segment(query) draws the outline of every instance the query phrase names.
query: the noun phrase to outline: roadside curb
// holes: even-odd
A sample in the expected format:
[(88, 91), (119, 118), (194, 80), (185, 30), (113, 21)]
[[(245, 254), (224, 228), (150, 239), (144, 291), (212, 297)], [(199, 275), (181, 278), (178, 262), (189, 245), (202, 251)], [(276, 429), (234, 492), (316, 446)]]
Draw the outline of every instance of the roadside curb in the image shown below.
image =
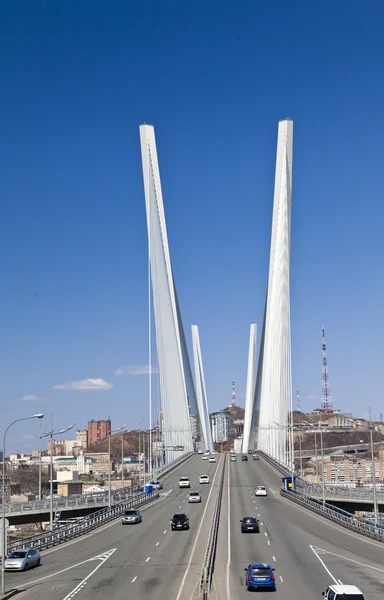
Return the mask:
[(19, 590), (17, 589), (13, 589), (8, 592), (7, 592), (3, 595), (0, 594), (0, 600), (7, 600), (7, 599), (12, 597), (17, 594)]

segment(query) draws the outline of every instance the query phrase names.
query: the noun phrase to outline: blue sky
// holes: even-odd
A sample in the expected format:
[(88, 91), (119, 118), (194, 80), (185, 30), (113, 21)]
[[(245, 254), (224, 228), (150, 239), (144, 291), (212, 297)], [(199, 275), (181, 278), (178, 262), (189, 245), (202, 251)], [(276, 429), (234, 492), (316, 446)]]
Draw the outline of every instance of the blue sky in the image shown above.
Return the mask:
[[(262, 321), (267, 278), (278, 119), (294, 118), (294, 147), (291, 275), (293, 386), (300, 389), (302, 409), (314, 408), (321, 393), (321, 325), (326, 327), (330, 381), (335, 406), (360, 415), (371, 404), (376, 418), (383, 409), (382, 374), (384, 320), (382, 162), (384, 42), (382, 32), (384, 9), (381, 1), (266, 1), (109, 2), (4, 1), (0, 29), (1, 114), (0, 172), (1, 182), (1, 318), (0, 355), (2, 391), (1, 424), (37, 412), (52, 413), (54, 425), (61, 428), (75, 421), (80, 428), (90, 419), (111, 417), (114, 427), (127, 420), (133, 428), (147, 413), (147, 378), (143, 375), (114, 375), (117, 367), (147, 365), (147, 244), (138, 127), (143, 121), (155, 124), (172, 261), (187, 336), (192, 322), (199, 325), (210, 410), (222, 408), (230, 402), (232, 380), (236, 381), (240, 404), (244, 402), (249, 323)], [(9, 434), (8, 450), (30, 450), (37, 445), (38, 422), (17, 424)], [(112, 386), (105, 390), (53, 389), (61, 384), (101, 378)]]

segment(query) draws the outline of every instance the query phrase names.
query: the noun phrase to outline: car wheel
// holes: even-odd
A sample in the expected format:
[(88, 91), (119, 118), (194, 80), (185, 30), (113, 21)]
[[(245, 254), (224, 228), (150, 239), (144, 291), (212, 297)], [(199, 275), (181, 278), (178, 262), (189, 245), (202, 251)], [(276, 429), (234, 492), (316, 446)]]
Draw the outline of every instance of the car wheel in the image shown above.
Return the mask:
[(26, 563), (23, 570), (26, 571), (27, 571), (28, 567), (28, 563)]
[(39, 567), (41, 564), (41, 558), (39, 558), (37, 562), (37, 565), (35, 565)]
[(247, 590), (248, 592), (252, 591), (252, 588), (251, 587), (247, 585)]

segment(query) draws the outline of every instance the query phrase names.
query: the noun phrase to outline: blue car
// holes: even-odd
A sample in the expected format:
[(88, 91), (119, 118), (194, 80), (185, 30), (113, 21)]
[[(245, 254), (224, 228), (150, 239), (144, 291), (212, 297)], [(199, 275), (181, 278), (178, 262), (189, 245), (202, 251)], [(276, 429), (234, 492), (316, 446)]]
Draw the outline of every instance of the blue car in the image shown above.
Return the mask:
[(262, 563), (255, 563), (250, 565), (244, 569), (246, 572), (245, 584), (249, 592), (256, 589), (268, 589), (272, 591), (276, 590), (274, 573), (275, 569), (268, 564)]

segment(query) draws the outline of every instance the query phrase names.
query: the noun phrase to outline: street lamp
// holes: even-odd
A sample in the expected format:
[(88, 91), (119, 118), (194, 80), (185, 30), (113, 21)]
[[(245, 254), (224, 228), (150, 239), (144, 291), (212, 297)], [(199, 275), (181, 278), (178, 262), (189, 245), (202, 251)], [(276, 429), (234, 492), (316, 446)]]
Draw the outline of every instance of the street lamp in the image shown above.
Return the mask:
[(75, 423), (64, 429), (60, 430), (56, 432), (52, 430), (46, 434), (42, 434), (46, 437), (50, 437), (50, 531), (53, 531), (53, 436), (57, 436), (63, 434), (72, 429), (75, 425)]
[(39, 501), (41, 501), (42, 497), (42, 439), (49, 436), (50, 434), (51, 433), (47, 433), (39, 436), (40, 440), (39, 457), (39, 497), (38, 495)]
[(111, 434), (113, 433), (117, 433), (121, 431), (126, 428), (126, 424), (123, 425), (123, 426), (114, 430), (109, 430), (108, 441), (108, 456), (109, 460), (108, 469), (108, 473), (109, 477), (108, 478), (109, 482), (108, 503), (108, 507), (111, 508)]
[(3, 440), (3, 454), (2, 477), (2, 525), (1, 540), (2, 556), (1, 579), (1, 593), (5, 595), (5, 562), (7, 547), (6, 549), (5, 520), (5, 470), (6, 440), (6, 435), (10, 427), (17, 422), (36, 418), (41, 420), (45, 414), (39, 413), (31, 416), (17, 419), (10, 423), (6, 429), (4, 433)]

